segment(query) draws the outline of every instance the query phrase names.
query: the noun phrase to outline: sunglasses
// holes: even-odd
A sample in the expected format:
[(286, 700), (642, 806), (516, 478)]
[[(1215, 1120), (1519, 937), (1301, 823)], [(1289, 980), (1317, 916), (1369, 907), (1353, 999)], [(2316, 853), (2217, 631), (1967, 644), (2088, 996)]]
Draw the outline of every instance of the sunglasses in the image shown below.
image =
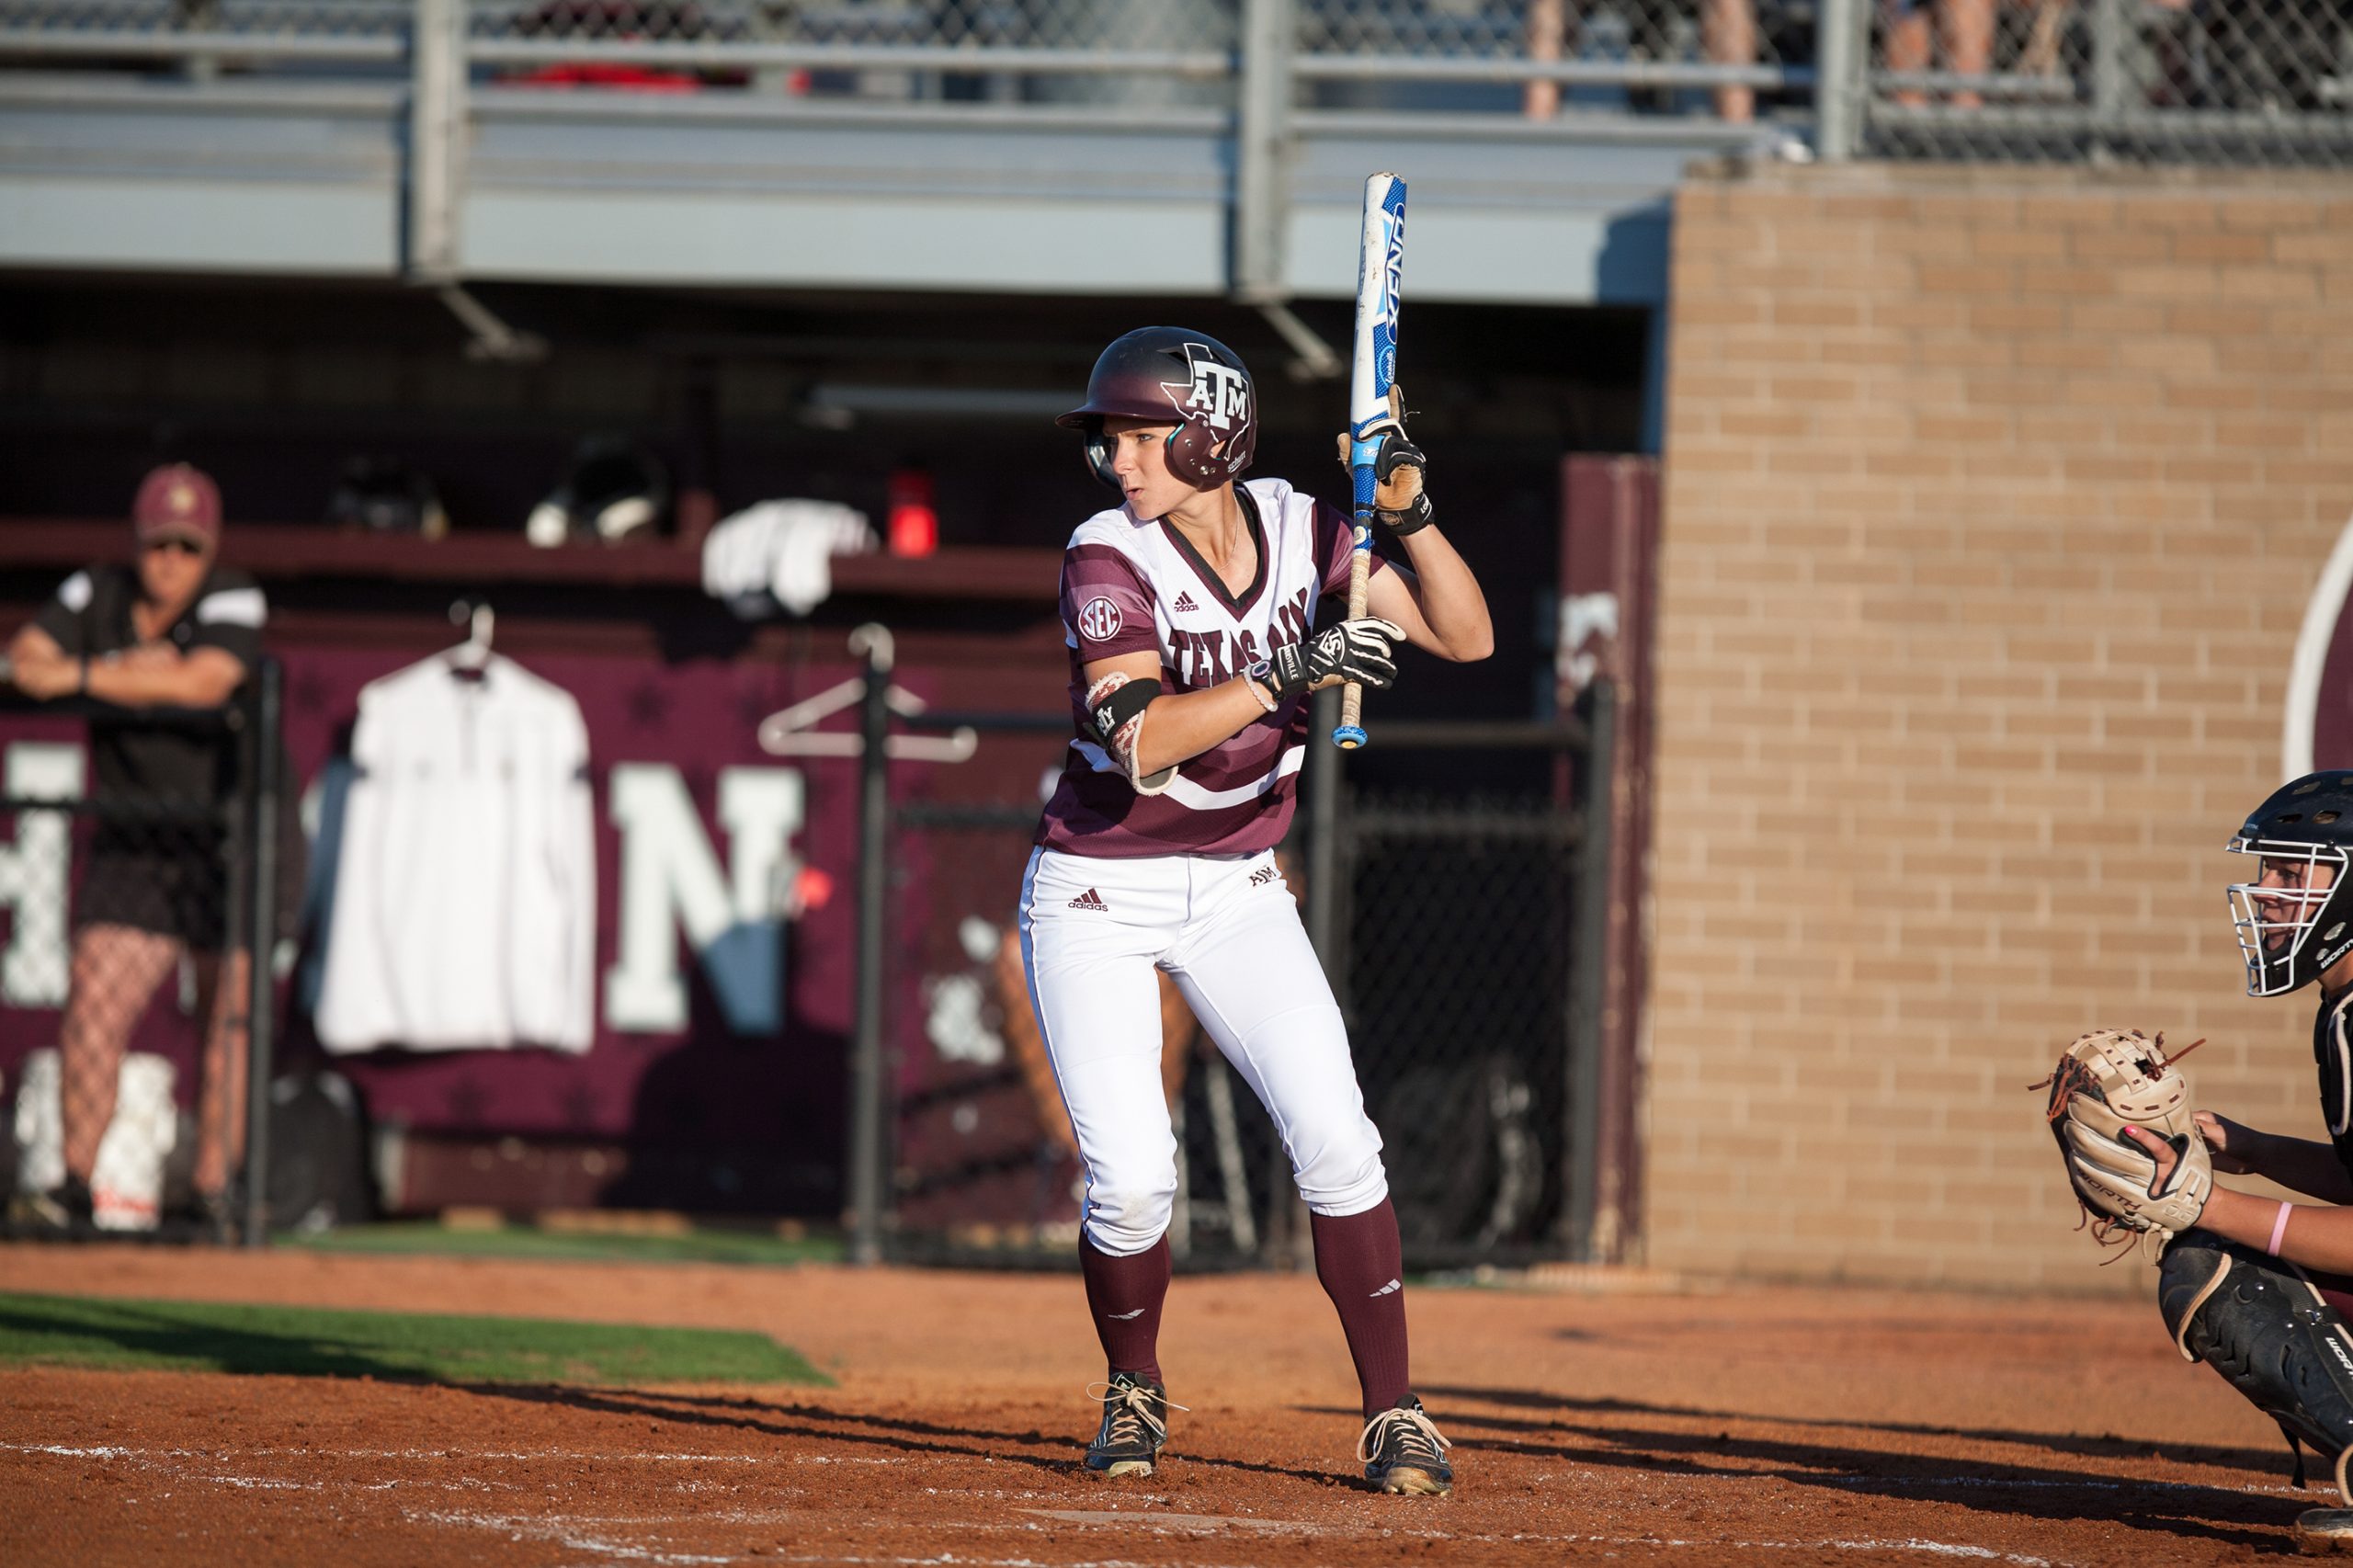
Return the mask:
[(180, 536), (173, 536), (143, 542), (142, 549), (147, 552), (172, 551), (192, 557), (204, 555), (206, 547), (196, 541)]

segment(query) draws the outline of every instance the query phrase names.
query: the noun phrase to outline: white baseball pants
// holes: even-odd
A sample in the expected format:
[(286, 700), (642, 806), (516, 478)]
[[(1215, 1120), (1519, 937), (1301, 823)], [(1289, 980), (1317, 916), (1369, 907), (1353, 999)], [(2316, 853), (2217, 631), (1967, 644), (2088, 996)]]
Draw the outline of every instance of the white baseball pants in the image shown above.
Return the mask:
[(1161, 1028), (1154, 966), (1168, 971), (1217, 1047), (1271, 1114), (1305, 1201), (1313, 1212), (1343, 1217), (1374, 1208), (1388, 1194), (1379, 1133), (1366, 1114), (1338, 1008), (1272, 854), (1100, 858), (1034, 850), (1023, 881), (1019, 924), (1029, 993), (1087, 1175), (1085, 1230), (1097, 1248), (1119, 1256), (1146, 1250), (1166, 1232), (1176, 1186), (1176, 1146), (1160, 1070)]

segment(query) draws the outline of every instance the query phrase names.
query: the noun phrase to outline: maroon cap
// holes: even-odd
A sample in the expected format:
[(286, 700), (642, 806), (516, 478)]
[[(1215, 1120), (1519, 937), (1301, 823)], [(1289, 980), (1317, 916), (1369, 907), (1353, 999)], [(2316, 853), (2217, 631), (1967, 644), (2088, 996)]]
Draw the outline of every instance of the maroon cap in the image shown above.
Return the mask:
[(210, 476), (191, 465), (182, 463), (161, 466), (149, 472), (140, 485), (131, 512), (136, 535), (142, 542), (174, 536), (193, 539), (210, 547), (218, 544), (222, 528), (222, 503), (218, 487)]

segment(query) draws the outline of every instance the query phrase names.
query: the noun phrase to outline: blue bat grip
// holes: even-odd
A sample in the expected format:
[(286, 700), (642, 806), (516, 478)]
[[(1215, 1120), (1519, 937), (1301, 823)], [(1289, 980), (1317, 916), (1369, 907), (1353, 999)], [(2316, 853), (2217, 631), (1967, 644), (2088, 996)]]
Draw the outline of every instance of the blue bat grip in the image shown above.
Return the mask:
[(1359, 551), (1369, 550), (1370, 545), (1370, 528), (1375, 508), (1377, 483), (1375, 464), (1381, 442), (1376, 438), (1352, 437), (1350, 449), (1350, 464), (1356, 531), (1354, 548)]
[[(1374, 463), (1381, 446), (1379, 438), (1351, 437), (1350, 464), (1354, 514), (1352, 549), (1359, 553), (1370, 551), (1377, 483)], [(1347, 751), (1363, 747), (1370, 738), (1359, 725), (1336, 725), (1331, 736), (1334, 744)]]

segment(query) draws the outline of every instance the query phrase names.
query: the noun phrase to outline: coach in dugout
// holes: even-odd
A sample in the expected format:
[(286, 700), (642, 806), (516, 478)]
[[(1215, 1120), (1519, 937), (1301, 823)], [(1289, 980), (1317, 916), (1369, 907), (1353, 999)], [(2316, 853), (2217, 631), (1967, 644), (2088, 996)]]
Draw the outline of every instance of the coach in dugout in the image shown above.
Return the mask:
[(203, 1215), (218, 1223), (229, 1217), (231, 1176), (243, 1159), (250, 964), (228, 867), (242, 860), (243, 823), (229, 807), (238, 797), (238, 744), (222, 728), (141, 715), (140, 710), (219, 710), (229, 703), (259, 657), (266, 599), (251, 575), (218, 564), (223, 509), (215, 482), (189, 464), (168, 464), (147, 474), (132, 506), (133, 562), (97, 563), (73, 574), (7, 648), (12, 682), (36, 699), (85, 699), (122, 710), (92, 717), (89, 732), (96, 802), (189, 809), (187, 816), (152, 824), (102, 815), (90, 845), (77, 899), (68, 997), (61, 1031), (63, 1185), (40, 1206), (47, 1220), (72, 1229), (92, 1218), (92, 1178), (101, 1139), (113, 1116), (121, 1062), (135, 1027), (184, 950), (193, 960), (205, 1033), (200, 1062), (194, 1188)]

